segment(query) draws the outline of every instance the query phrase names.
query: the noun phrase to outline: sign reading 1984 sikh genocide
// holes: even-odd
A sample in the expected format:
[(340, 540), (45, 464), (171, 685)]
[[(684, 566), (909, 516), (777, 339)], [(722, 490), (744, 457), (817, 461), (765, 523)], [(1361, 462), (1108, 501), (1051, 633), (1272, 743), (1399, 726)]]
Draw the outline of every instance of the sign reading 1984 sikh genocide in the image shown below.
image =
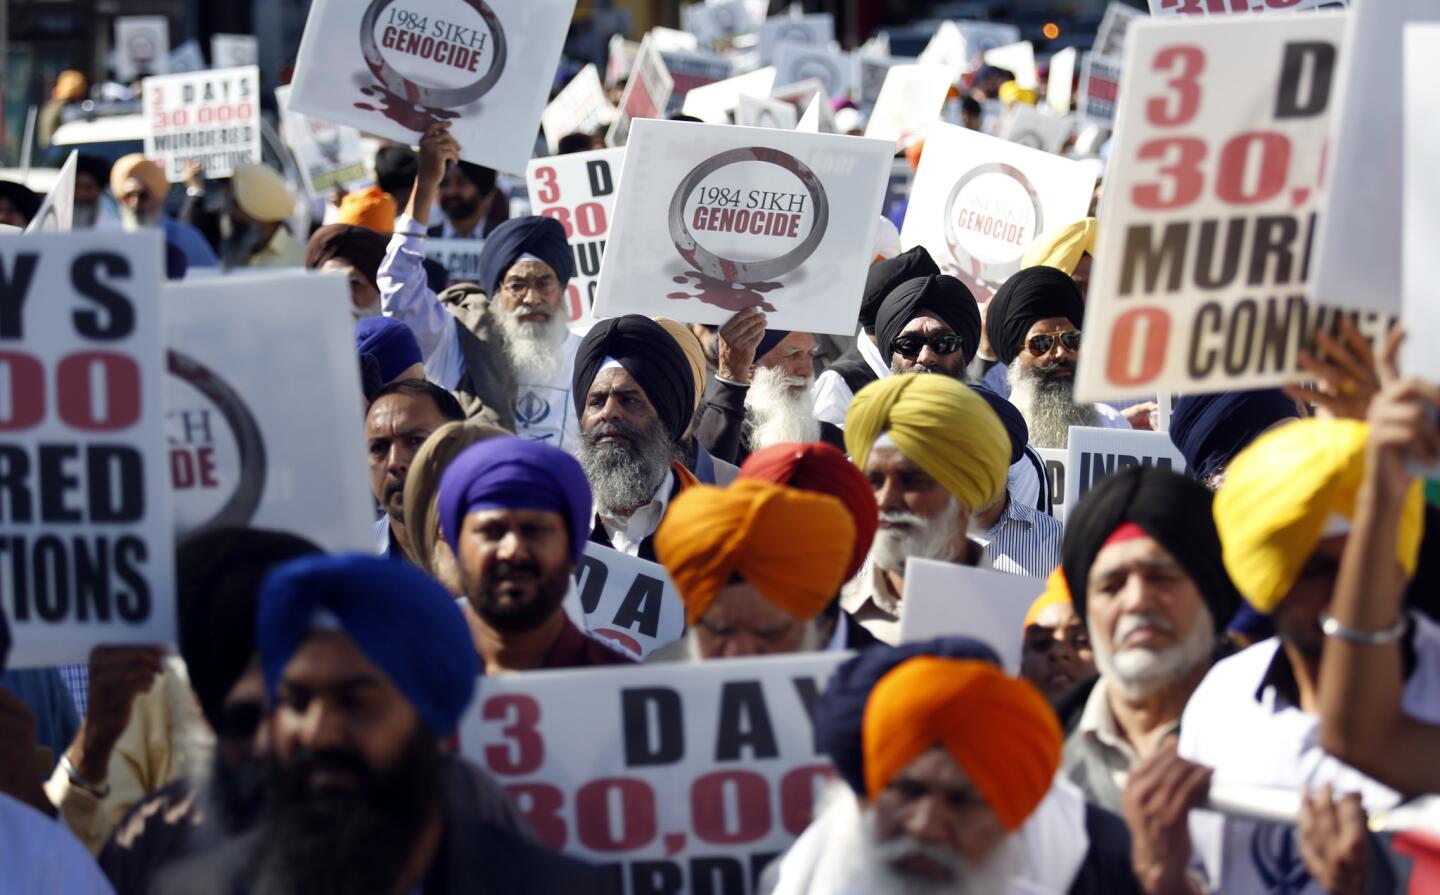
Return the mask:
[(185, 167), (194, 161), (204, 165), (207, 179), (228, 178), (237, 166), (261, 162), (261, 141), (259, 73), (255, 66), (146, 78), (143, 89), (143, 116), (146, 124), (145, 155), (162, 163), (171, 182), (183, 182)]

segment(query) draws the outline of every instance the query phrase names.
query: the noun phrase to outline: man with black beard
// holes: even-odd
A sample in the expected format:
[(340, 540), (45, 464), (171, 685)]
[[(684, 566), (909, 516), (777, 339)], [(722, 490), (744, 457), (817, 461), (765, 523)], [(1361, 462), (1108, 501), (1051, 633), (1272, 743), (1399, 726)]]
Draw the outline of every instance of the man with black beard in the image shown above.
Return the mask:
[(981, 322), (978, 306), (970, 290), (957, 278), (946, 275), (929, 275), (910, 279), (896, 286), (882, 302), (876, 318), (877, 346), (893, 373), (937, 373), (964, 381), (967, 368), (979, 347)]
[(604, 891), (599, 871), (546, 850), (480, 817), (463, 802), (459, 761), (442, 753), (442, 740), (452, 737), (474, 694), (480, 668), (457, 606), (442, 586), (412, 567), (369, 556), (299, 558), (273, 571), (261, 589), (256, 627), (266, 691), (271, 701), (272, 754), (267, 780), (268, 808), (261, 829), (168, 871), (155, 890), (161, 893), (222, 892), (274, 895), (452, 893), (585, 893)]
[(1008, 379), (997, 391), (1008, 392), (1011, 402), (1019, 408), (1029, 428), (1031, 444), (1040, 448), (1066, 448), (1070, 426), (1131, 429), (1131, 424), (1117, 409), (1104, 404), (1076, 404), (1072, 393), (1085, 304), (1074, 281), (1062, 271), (1047, 267), (1025, 268), (1006, 280), (988, 306), (985, 323), (986, 336)]
[(495, 437), (470, 446), (447, 466), (439, 484), (436, 516), (458, 566), (461, 589), (467, 601), (467, 620), (487, 673), (627, 664), (634, 660), (579, 631), (561, 608), (590, 533), (591, 491), (578, 462), (563, 450), (513, 437)]
[(589, 540), (653, 562), (657, 561), (652, 539), (672, 499), (685, 488), (698, 484), (696, 477), (673, 457), (694, 412), (694, 380), (686, 355), (672, 337), (655, 320), (637, 315), (628, 315), (599, 322), (582, 341), (576, 356), (572, 393), (582, 432), (578, 455), (594, 495), (596, 518)]
[(459, 161), (449, 167), (438, 187), (438, 202), (445, 220), (427, 230), (430, 238), (484, 240), (491, 230), (506, 219), (506, 203), (496, 189), (497, 174), (493, 169), (463, 161)]

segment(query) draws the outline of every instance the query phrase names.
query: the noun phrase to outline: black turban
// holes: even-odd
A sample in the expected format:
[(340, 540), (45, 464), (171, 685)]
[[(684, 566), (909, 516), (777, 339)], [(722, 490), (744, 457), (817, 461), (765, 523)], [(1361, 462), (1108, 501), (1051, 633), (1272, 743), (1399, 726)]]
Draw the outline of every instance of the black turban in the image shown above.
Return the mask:
[(780, 344), (786, 338), (790, 335), (790, 331), (767, 329), (764, 333), (762, 339), (758, 345), (755, 354), (756, 363)]
[(77, 173), (82, 173), (92, 178), (102, 191), (109, 182), (109, 177), (112, 165), (108, 160), (100, 156), (80, 153), (77, 157)]
[(490, 168), (464, 161), (459, 161), (455, 168), (458, 172), (473, 184), (481, 197), (487, 196), (495, 190), (497, 177), (496, 171)]
[(1086, 617), (1088, 580), (1092, 564), (1105, 542), (1122, 523), (1132, 522), (1172, 554), (1197, 586), (1212, 615), (1217, 635), (1225, 629), (1243, 601), (1223, 565), (1221, 545), (1212, 512), (1213, 494), (1198, 481), (1166, 469), (1138, 466), (1110, 475), (1094, 486), (1067, 516), (1062, 551), (1062, 564), (1076, 612), (1083, 621)]
[(582, 340), (576, 354), (572, 385), (574, 405), (578, 416), (583, 416), (589, 389), (600, 371), (607, 357), (615, 360), (635, 379), (653, 406), (673, 442), (678, 442), (692, 419), (695, 399), (695, 385), (689, 361), (677, 341), (652, 319), (637, 314), (599, 321)]
[(418, 173), (418, 156), (414, 151), (402, 146), (385, 146), (377, 152), (374, 164), (377, 184), (383, 192), (404, 195), (412, 189)]
[(552, 218), (540, 216), (528, 216), (507, 221), (495, 229), (485, 240), (479, 260), (479, 284), (488, 296), (494, 296), (508, 271), (522, 255), (530, 254), (548, 264), (555, 272), (563, 288), (575, 274), (573, 257), (563, 226)]
[(829, 755), (839, 775), (862, 799), (866, 798), (862, 729), (865, 710), (871, 692), (882, 678), (901, 663), (920, 656), (988, 661), (1000, 666), (1000, 658), (990, 646), (975, 639), (956, 636), (894, 646), (877, 645), (860, 653), (837, 667), (817, 705), (814, 720), (815, 739), (821, 751)]
[(898, 285), (914, 278), (939, 275), (941, 271), (923, 247), (918, 246), (893, 258), (873, 263), (869, 269), (861, 304), (859, 320), (866, 334), (875, 335), (878, 313), (883, 302)]
[(389, 238), (369, 228), (353, 225), (333, 224), (320, 227), (314, 232), (308, 241), (305, 265), (308, 269), (317, 269), (330, 260), (340, 260), (350, 264), (378, 288), (378, 269), (386, 254)]
[(6, 200), (20, 213), (26, 218), (27, 223), (32, 220), (42, 204), (42, 197), (22, 184), (10, 181), (0, 181), (0, 199)]
[(877, 346), (887, 365), (892, 363), (893, 343), (912, 320), (926, 312), (943, 320), (961, 339), (964, 364), (968, 365), (977, 352), (981, 333), (981, 322), (977, 303), (969, 289), (957, 278), (946, 275), (932, 275), (908, 280), (896, 287), (882, 303), (876, 322)]
[(1186, 396), (1177, 401), (1172, 412), (1169, 435), (1185, 459), (1188, 473), (1203, 481), (1221, 469), (1261, 434), (1278, 422), (1299, 417), (1299, 411), (1294, 401), (1277, 389)]
[(999, 418), (1009, 437), (1011, 445), (1011, 465), (1015, 464), (1023, 457), (1029, 438), (1028, 426), (1022, 414), (1008, 399), (981, 385), (970, 385), (972, 390), (986, 400)]
[(1037, 266), (1019, 271), (1006, 280), (989, 304), (985, 326), (991, 348), (1002, 365), (1009, 366), (1021, 350), (1026, 336), (1036, 322), (1051, 318), (1067, 318), (1077, 329), (1083, 327), (1084, 301), (1073, 279), (1062, 271), (1051, 267)]
[(225, 698), (259, 652), (255, 633), (259, 588), (272, 568), (299, 557), (323, 552), (319, 547), (301, 537), (279, 532), (231, 527), (218, 529), (194, 537), (183, 544), (177, 552), (177, 575), (180, 654), (186, 663), (191, 684), (207, 720), (218, 732)]

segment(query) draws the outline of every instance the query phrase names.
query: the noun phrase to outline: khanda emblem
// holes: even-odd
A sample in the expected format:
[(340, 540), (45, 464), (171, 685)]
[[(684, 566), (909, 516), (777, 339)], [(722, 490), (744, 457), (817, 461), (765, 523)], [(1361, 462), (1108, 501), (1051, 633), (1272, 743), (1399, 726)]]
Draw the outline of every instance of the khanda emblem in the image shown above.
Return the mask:
[(1310, 884), (1310, 878), (1302, 860), (1295, 838), (1295, 829), (1289, 825), (1267, 824), (1257, 824), (1251, 838), (1251, 857), (1265, 891), (1269, 895), (1298, 895)]
[(549, 417), (551, 410), (550, 403), (533, 391), (529, 391), (517, 400), (515, 411), (517, 420), (523, 426), (532, 427), (540, 424)]

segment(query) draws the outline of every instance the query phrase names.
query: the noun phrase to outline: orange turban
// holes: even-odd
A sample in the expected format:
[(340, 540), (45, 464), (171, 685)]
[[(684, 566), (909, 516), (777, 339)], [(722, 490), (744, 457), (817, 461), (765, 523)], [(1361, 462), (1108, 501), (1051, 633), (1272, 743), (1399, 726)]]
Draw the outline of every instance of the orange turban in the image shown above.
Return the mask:
[(384, 235), (392, 235), (397, 211), (393, 197), (374, 186), (363, 190), (347, 194), (341, 203), (335, 223), (362, 226)]
[(1024, 621), (1024, 629), (1028, 630), (1042, 612), (1054, 605), (1074, 605), (1063, 571), (1063, 567), (1057, 567), (1049, 576), (1045, 591), (1031, 604)]
[(67, 70), (60, 73), (56, 81), (52, 95), (54, 99), (64, 102), (78, 102), (85, 99), (88, 93), (88, 83), (84, 74), (75, 70)]
[(695, 624), (722, 590), (738, 575), (778, 607), (798, 618), (813, 620), (836, 596), (849, 563), (856, 526), (842, 503), (834, 497), (745, 478), (724, 489), (702, 485), (685, 489), (671, 504), (655, 536), (656, 551), (685, 603), (687, 624)]
[(1011, 832), (1017, 829), (1050, 791), (1060, 762), (1063, 736), (1054, 711), (1031, 682), (1009, 676), (989, 662), (921, 656), (905, 661), (880, 679), (866, 703), (862, 731), (866, 790), (871, 801), (904, 769), (929, 748), (942, 745), (973, 782), (1003, 826)]

